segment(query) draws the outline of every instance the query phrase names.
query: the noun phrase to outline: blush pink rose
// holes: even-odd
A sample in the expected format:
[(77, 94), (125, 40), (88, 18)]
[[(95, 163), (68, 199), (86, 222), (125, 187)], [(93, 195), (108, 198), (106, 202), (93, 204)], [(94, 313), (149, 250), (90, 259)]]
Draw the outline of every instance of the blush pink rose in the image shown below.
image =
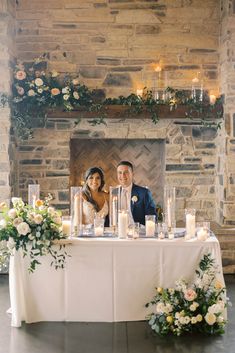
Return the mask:
[(184, 292), (184, 298), (189, 301), (192, 301), (196, 299), (197, 295), (197, 294), (193, 289), (189, 288), (190, 289), (186, 289)]

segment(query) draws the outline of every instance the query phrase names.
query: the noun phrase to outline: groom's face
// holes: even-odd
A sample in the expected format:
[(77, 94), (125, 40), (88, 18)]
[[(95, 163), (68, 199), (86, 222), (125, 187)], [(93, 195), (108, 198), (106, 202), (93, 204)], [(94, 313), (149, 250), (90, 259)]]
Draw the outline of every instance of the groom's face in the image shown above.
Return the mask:
[(119, 165), (117, 169), (117, 177), (119, 182), (122, 187), (127, 187), (132, 183), (133, 179), (133, 173), (130, 167), (129, 167), (125, 165)]

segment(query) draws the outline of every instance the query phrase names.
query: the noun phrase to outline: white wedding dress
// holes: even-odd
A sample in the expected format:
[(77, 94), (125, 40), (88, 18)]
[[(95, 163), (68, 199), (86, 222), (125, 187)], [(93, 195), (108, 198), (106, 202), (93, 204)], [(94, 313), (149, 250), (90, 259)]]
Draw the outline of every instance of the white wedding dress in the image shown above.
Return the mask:
[(82, 213), (83, 220), (83, 224), (93, 224), (94, 222), (95, 215), (97, 215), (104, 218), (108, 215), (109, 209), (107, 200), (105, 200), (104, 204), (101, 210), (97, 212), (94, 208), (94, 207), (91, 203), (84, 199), (83, 200), (83, 215)]

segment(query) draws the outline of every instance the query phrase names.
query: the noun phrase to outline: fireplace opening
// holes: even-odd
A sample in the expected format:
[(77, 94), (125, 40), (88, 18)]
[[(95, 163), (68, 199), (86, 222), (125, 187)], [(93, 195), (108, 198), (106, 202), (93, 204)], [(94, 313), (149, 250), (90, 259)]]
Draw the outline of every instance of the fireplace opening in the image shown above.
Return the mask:
[(162, 205), (163, 201), (163, 195), (165, 168), (165, 139), (99, 139), (73, 138), (70, 142), (70, 186), (79, 186), (83, 184), (85, 171), (92, 166), (97, 166), (103, 169), (105, 176), (105, 185), (104, 189), (108, 191), (110, 186), (117, 186), (116, 167), (121, 160), (128, 160), (134, 165), (134, 182), (139, 185), (148, 187), (151, 191), (155, 202)]

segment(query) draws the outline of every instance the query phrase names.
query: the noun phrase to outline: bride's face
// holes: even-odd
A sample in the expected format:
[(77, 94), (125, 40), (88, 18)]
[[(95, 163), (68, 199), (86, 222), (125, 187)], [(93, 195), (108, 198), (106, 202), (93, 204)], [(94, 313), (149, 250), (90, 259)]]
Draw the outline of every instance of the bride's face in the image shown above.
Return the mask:
[(99, 188), (101, 184), (101, 178), (99, 174), (100, 173), (95, 173), (91, 175), (90, 175), (87, 180), (87, 184), (92, 191), (98, 191)]

